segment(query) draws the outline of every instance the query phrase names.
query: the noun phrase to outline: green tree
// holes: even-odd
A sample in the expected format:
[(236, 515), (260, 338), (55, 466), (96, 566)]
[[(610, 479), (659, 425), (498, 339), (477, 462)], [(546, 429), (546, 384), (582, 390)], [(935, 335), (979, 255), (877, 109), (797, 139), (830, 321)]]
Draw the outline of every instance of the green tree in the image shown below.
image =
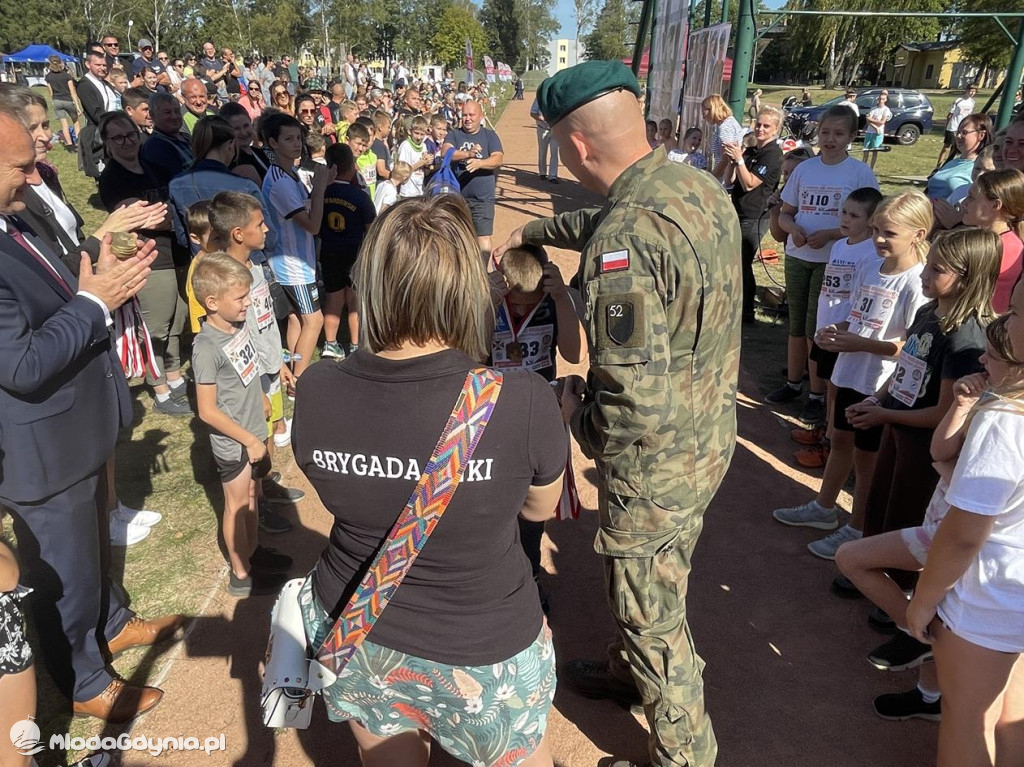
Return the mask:
[(462, 64), (464, 60), (466, 37), (470, 40), (475, 56), (481, 56), (487, 48), (487, 38), (479, 21), (467, 9), (449, 6), (442, 17), (431, 40), (432, 49), (439, 62), (448, 67), (453, 68)]
[[(967, 59), (972, 63), (987, 69), (1001, 70), (1008, 67), (1013, 46), (997, 23), (994, 18), (962, 18), (960, 22), (960, 37)], [(1024, 12), (1024, 0), (966, 0), (961, 10), (968, 12), (994, 13), (998, 11), (1007, 12)], [(1018, 32), (1021, 19), (1005, 19), (1004, 22), (1015, 37)]]
[(629, 56), (630, 52), (627, 42), (628, 35), (626, 6), (624, 0), (605, 0), (597, 16), (592, 30), (584, 39), (587, 58), (591, 60), (615, 60)]
[[(836, 88), (840, 83), (857, 81), (862, 66), (878, 71), (900, 42), (934, 39), (944, 27), (938, 18), (847, 16), (808, 16), (793, 17), (787, 24), (787, 34), (795, 71), (809, 71), (819, 73), (825, 79), (825, 88)], [(862, 11), (943, 11), (949, 0), (843, 0), (841, 10)], [(803, 10), (837, 10), (834, 0), (790, 0), (785, 8)]]
[(523, 64), (525, 69), (541, 69), (547, 66), (549, 58), (548, 47), (548, 40), (557, 33), (559, 26), (552, 13), (553, 5), (545, 0), (517, 0), (516, 7), (521, 19), (521, 48), (523, 52)]
[(520, 21), (516, 0), (484, 0), (479, 16), (486, 37), (488, 50), (493, 51), (497, 58), (517, 71), (522, 58), (522, 43)]

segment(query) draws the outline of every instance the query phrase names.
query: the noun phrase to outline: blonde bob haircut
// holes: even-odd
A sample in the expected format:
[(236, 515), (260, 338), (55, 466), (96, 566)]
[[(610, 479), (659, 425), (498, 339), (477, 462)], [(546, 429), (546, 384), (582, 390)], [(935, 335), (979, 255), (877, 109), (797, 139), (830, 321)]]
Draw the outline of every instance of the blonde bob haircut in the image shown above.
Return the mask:
[(926, 233), (913, 246), (916, 252), (919, 262), (924, 263), (928, 255), (929, 244), (926, 238), (934, 226), (934, 217), (931, 202), (922, 192), (908, 192), (885, 198), (877, 207), (874, 214), (873, 219), (885, 218), (898, 226)]
[(960, 228), (936, 235), (929, 251), (929, 257), (935, 265), (957, 275), (956, 292), (952, 305), (940, 321), (942, 332), (948, 334), (972, 317), (983, 327), (993, 321), (996, 316), (991, 300), (1000, 270), (1002, 254), (1002, 245), (1000, 237), (991, 231), (978, 228)]
[(709, 121), (715, 124), (720, 124), (732, 115), (732, 111), (720, 94), (711, 94), (703, 99), (701, 104), (703, 108), (708, 110), (709, 117)]
[(460, 196), (446, 195), (401, 200), (376, 219), (368, 231), (352, 274), (360, 311), (360, 345), (376, 352), (397, 348), (407, 342), (419, 345), (437, 342), (462, 351), (477, 361), (484, 361), (488, 351), (493, 314), (488, 282), (468, 207)]

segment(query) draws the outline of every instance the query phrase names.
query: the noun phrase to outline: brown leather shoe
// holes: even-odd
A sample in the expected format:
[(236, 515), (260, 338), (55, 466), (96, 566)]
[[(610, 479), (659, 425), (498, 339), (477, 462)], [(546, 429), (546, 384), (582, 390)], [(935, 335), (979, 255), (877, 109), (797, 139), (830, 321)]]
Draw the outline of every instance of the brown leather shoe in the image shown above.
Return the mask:
[(163, 691), (154, 687), (132, 686), (119, 679), (114, 679), (102, 693), (90, 701), (73, 701), (73, 711), (76, 716), (92, 716), (113, 723), (121, 723), (129, 721), (155, 707), (163, 697)]
[(152, 645), (172, 636), (185, 621), (185, 616), (178, 614), (172, 614), (149, 620), (144, 620), (138, 617), (132, 617), (115, 638), (109, 641), (108, 650), (111, 657), (131, 647)]

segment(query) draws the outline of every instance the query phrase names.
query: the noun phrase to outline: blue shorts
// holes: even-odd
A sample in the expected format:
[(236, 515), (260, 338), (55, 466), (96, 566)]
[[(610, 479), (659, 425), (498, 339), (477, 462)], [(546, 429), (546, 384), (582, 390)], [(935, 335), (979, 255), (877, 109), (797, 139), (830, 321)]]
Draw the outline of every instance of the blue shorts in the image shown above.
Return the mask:
[(296, 314), (303, 315), (313, 314), (320, 311), (319, 289), (316, 283), (295, 285), (281, 285)]
[(884, 135), (880, 133), (865, 133), (864, 140), (864, 149), (877, 149), (881, 147), (883, 143)]
[[(556, 672), (551, 632), (545, 623), (535, 642), (504, 662), (483, 666), (453, 666), (416, 657), (364, 641), (335, 683), (322, 691), (331, 721), (355, 720), (377, 737), (389, 737), (402, 732), (426, 731), (450, 754), (470, 764), (498, 764), (513, 767), (528, 759), (540, 745), (555, 692)], [(333, 623), (313, 592), (311, 576), (301, 588), (299, 598), (306, 634), (312, 648), (322, 644)]]

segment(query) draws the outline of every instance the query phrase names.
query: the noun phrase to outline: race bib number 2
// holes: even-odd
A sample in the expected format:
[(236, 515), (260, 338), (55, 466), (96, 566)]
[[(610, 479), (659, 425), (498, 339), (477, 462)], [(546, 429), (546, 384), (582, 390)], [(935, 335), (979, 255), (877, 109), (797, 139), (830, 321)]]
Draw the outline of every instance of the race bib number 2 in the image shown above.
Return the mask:
[(922, 390), (927, 372), (926, 362), (902, 351), (898, 359), (896, 368), (890, 382), (888, 390), (891, 396), (908, 407), (913, 407)]

